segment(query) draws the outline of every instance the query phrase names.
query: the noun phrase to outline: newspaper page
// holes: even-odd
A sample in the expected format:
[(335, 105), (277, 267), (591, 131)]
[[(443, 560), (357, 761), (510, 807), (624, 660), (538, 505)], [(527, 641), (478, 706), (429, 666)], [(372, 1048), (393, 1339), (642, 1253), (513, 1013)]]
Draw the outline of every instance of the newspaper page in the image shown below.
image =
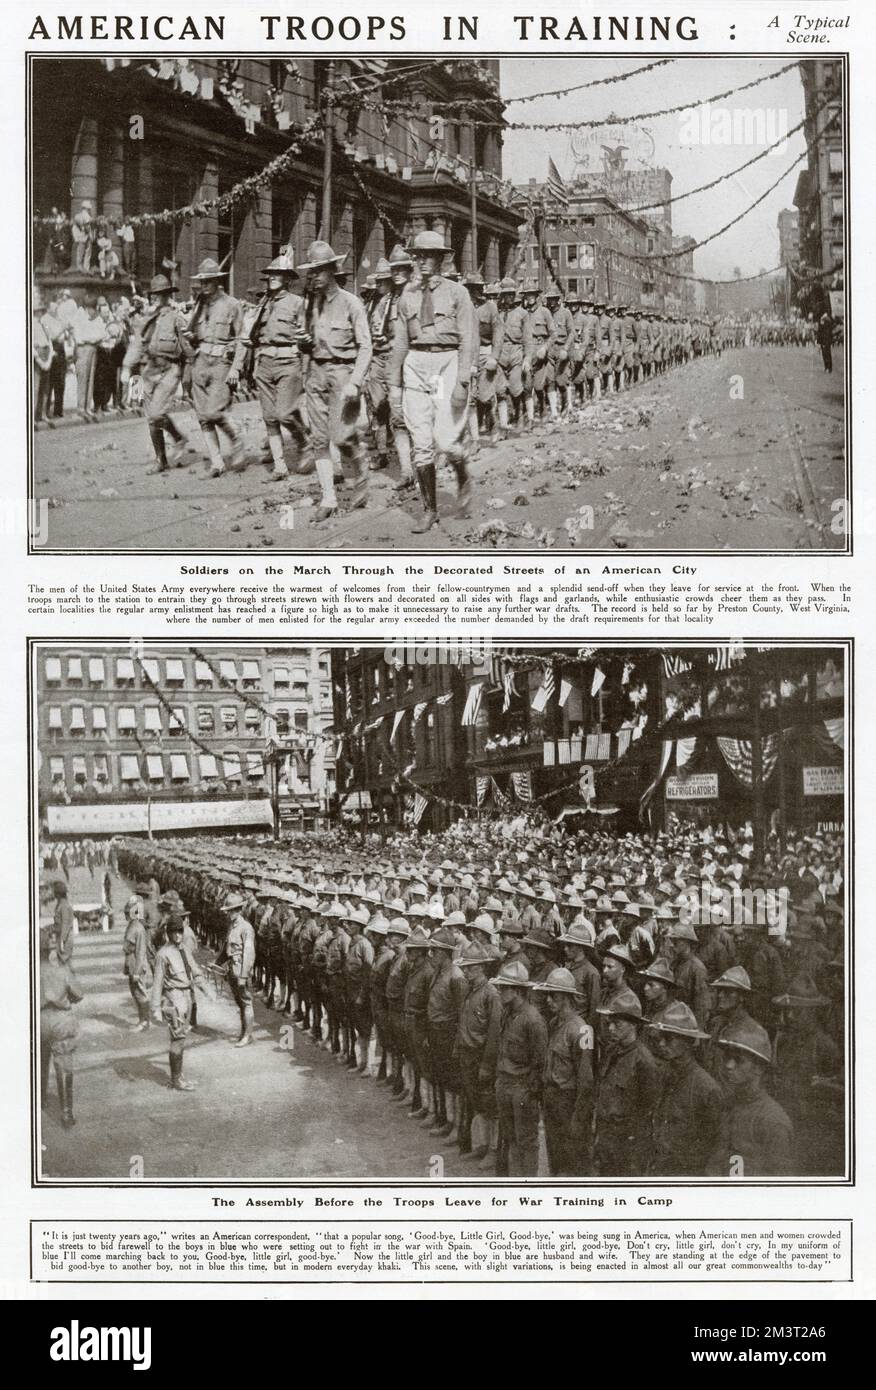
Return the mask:
[(735, 1323), (735, 1359), (830, 1362), (829, 1312), (873, 1295), (873, 1107), (856, 1101), (873, 1057), (873, 942), (854, 917), (874, 891), (868, 848), (872, 583), (870, 157), (873, 15), (860, 3), (712, 4), (612, 15), (593, 4), (516, 14), (510, 6), (326, 5), (273, 16), (234, 2), (198, 15), (152, 3), (43, 8), (16, 2), (5, 10), (3, 72), (6, 589), (3, 690), (7, 987), (4, 1013), (3, 1283), (11, 1300), (41, 1303), (54, 1323), (51, 1362), (109, 1359), (149, 1369), (137, 1326), (101, 1342), (101, 1301), (121, 1300), (139, 1328), (175, 1301), (538, 1299), (705, 1303), (715, 1326), (742, 1298), (761, 1311)]

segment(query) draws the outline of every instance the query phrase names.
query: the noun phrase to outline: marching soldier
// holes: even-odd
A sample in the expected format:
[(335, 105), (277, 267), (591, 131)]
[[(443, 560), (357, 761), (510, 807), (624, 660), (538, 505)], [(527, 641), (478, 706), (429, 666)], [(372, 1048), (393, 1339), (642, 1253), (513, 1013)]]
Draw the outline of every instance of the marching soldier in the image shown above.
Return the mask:
[(516, 426), (521, 423), (520, 414), (531, 369), (531, 341), (528, 312), (518, 301), (515, 281), (509, 277), (501, 280), (498, 304), (503, 327), (503, 336), (499, 364), (502, 374), (498, 385), (499, 395), (498, 411), (500, 427), (507, 432), (512, 423)]
[(401, 407), (412, 444), (414, 460), (425, 516), (411, 528), (414, 534), (423, 534), (439, 524), (437, 497), (436, 455), (443, 454), (457, 475), (459, 508), (463, 512), (471, 496), (465, 456), (465, 438), (472, 376), (477, 358), (477, 328), (471, 299), (465, 290), (439, 273), (448, 248), (439, 232), (423, 231), (416, 234), (410, 251), (420, 271), (419, 282), (404, 289), (399, 302), (390, 367), (390, 402)]
[(550, 1017), (544, 1076), (542, 1103), (549, 1168), (552, 1176), (581, 1176), (589, 1172), (594, 1084), (594, 1029), (581, 1018), (577, 1010), (578, 992), (571, 972), (561, 966), (552, 970), (543, 983), (532, 988), (545, 993)]
[[(181, 467), (185, 436), (175, 423), (170, 413), (177, 398), (181, 382), (185, 353), (179, 312), (172, 299), (173, 286), (165, 275), (156, 275), (150, 282), (151, 311), (140, 323), (132, 337), (122, 363), (120, 378), (123, 385), (127, 384), (132, 373), (139, 371), (143, 387), (144, 408), (155, 459), (147, 474), (165, 473), (171, 467)], [(173, 446), (170, 462), (166, 450), (165, 433), (171, 437)]]
[(73, 1007), (83, 999), (83, 993), (69, 960), (64, 961), (59, 952), (59, 930), (54, 926), (40, 931), (40, 1032), (41, 1106), (46, 1109), (48, 1102), (49, 1069), (53, 1063), (63, 1125), (66, 1130), (76, 1124), (73, 1112), (73, 1059), (80, 1028)]
[(159, 949), (156, 957), (152, 986), (151, 1004), (152, 1014), (156, 1022), (167, 1021), (170, 1039), (169, 1060), (171, 1089), (191, 1092), (196, 1085), (183, 1077), (183, 1057), (186, 1038), (191, 1029), (191, 1014), (195, 988), (209, 994), (198, 963), (183, 942), (184, 923), (180, 914), (172, 914), (167, 925), (167, 941)]
[(227, 436), (231, 446), (229, 461), (234, 468), (243, 464), (244, 450), (241, 432), (230, 414), (232, 395), (238, 384), (246, 353), (246, 346), (243, 340), (243, 310), (239, 301), (227, 294), (220, 282), (226, 274), (213, 259), (207, 258), (200, 263), (197, 273), (191, 277), (197, 296), (196, 303), (183, 334), (194, 355), (191, 372), (192, 400), (206, 444), (211, 465), (208, 476), (219, 477), (226, 471), (217, 430)]
[(695, 1060), (696, 1045), (709, 1037), (697, 1025), (696, 1018), (686, 1004), (674, 1001), (662, 1011), (660, 1017), (647, 1025), (653, 1036), (652, 1046), (661, 1064), (661, 1090), (654, 1113), (653, 1126), (653, 1146), (648, 1169), (651, 1174), (662, 1176), (704, 1176), (718, 1137), (722, 1099), (720, 1088), (711, 1076)]
[(351, 483), (351, 510), (367, 505), (367, 482), (359, 430), (361, 395), (372, 358), (372, 345), (366, 312), (360, 300), (337, 284), (344, 255), (336, 255), (328, 242), (318, 240), (309, 245), (308, 260), (298, 268), (307, 275), (304, 331), (299, 338), (299, 346), (308, 358), (305, 389), (308, 423), (322, 495), (321, 505), (315, 514), (315, 522), (326, 521), (339, 510), (335, 489), (335, 464), (340, 462), (344, 477)]
[(531, 390), (526, 402), (527, 416), (530, 426), (534, 423), (536, 408), (541, 418), (543, 414), (553, 380), (553, 366), (549, 355), (551, 338), (553, 333), (553, 318), (547, 307), (539, 302), (539, 290), (535, 282), (526, 282), (522, 292), (523, 304), (529, 316), (528, 330), (531, 343)]
[(574, 360), (575, 330), (573, 314), (568, 306), (562, 302), (560, 290), (553, 286), (545, 295), (546, 306), (554, 319), (549, 351), (552, 379), (547, 392), (552, 419), (557, 419), (563, 406), (569, 414), (573, 405), (572, 383), (575, 365)]
[(469, 412), (469, 428), (473, 440), (477, 441), (480, 435), (491, 430), (495, 434), (498, 423), (497, 406), (501, 375), (499, 366), (504, 330), (496, 299), (486, 296), (484, 279), (478, 272), (470, 272), (465, 276), (464, 283), (470, 294), (477, 321), (479, 340), (476, 386), (476, 409)]
[(126, 902), (124, 910), (126, 923), (123, 947), (124, 953), (124, 970), (128, 980), (130, 992), (138, 1012), (138, 1022), (130, 1028), (131, 1032), (146, 1031), (150, 1026), (150, 1005), (151, 971), (149, 959), (149, 941), (143, 917), (142, 899), (134, 895)]
[(529, 982), (527, 969), (516, 961), (503, 965), (493, 982), (502, 1004), (496, 1067), (496, 1101), (499, 1130), (496, 1169), (497, 1176), (537, 1176), (539, 1108), (547, 1047), (547, 1028), (541, 1013), (528, 999)]
[(287, 254), (273, 259), (262, 273), (267, 282), (264, 294), (245, 338), (245, 342), (253, 357), (253, 377), (266, 430), (273, 466), (272, 481), (288, 479), (289, 471), (285, 461), (282, 432), (284, 427), (300, 443), (303, 437), (300, 414), (302, 391), (301, 361), (298, 342), (303, 326), (304, 299), (291, 289), (298, 272)]

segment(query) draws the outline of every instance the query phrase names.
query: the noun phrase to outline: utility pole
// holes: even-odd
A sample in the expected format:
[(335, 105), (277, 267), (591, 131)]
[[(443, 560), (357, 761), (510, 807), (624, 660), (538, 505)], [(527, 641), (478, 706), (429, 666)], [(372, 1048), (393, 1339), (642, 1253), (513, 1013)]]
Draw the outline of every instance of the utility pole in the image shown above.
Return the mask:
[(330, 242), (332, 233), (332, 168), (334, 129), (333, 97), (334, 93), (334, 61), (328, 60), (326, 66), (326, 82), (324, 94), (324, 143), (323, 178), (321, 217), (318, 239)]
[(545, 287), (545, 211), (544, 202), (542, 201), (539, 212), (537, 226), (538, 248), (538, 286), (540, 293)]

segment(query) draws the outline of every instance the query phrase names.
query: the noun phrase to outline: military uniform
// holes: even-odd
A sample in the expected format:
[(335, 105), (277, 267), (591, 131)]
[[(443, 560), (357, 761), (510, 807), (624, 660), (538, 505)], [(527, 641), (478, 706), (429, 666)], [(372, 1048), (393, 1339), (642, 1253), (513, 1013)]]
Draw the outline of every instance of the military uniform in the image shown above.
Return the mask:
[(267, 426), (277, 424), (297, 432), (301, 429), (300, 412), (302, 392), (301, 360), (297, 339), (303, 328), (304, 299), (290, 290), (284, 290), (264, 297), (246, 336), (246, 342), (253, 354), (253, 375), (263, 419)]
[(552, 1176), (581, 1176), (590, 1171), (590, 1147), (594, 1082), (594, 1029), (575, 1012), (567, 1017), (556, 1019), (550, 1029), (545, 1060), (542, 1103), (549, 1168)]
[(353, 487), (351, 502), (353, 506), (364, 505), (368, 479), (364, 471), (359, 430), (360, 402), (358, 396), (346, 398), (342, 394), (347, 386), (361, 393), (372, 358), (372, 343), (365, 309), (358, 297), (332, 284), (324, 293), (314, 294), (307, 321), (307, 330), (312, 343), (305, 387), (308, 424), (323, 492), (323, 507), (332, 511), (337, 505), (334, 488), (334, 464), (339, 461), (344, 475)]
[(524, 1000), (503, 1008), (500, 1026), (496, 1070), (496, 1103), (499, 1126), (499, 1150), (497, 1160), (497, 1174), (503, 1176), (537, 1176), (539, 1104), (547, 1047), (547, 1029), (543, 1016), (533, 1004)]
[(651, 1118), (658, 1094), (658, 1074), (654, 1058), (641, 1041), (635, 1039), (626, 1045), (609, 1044), (602, 1049), (597, 1081), (595, 1163), (599, 1175), (611, 1177), (635, 1176), (645, 1171), (650, 1148)]
[[(191, 371), (191, 384), (193, 405), (210, 451), (213, 474), (219, 475), (223, 467), (216, 434), (217, 429), (227, 435), (233, 447), (232, 462), (239, 463), (243, 457), (240, 433), (229, 413), (232, 399), (228, 378), (232, 371), (239, 372), (244, 363), (246, 347), (243, 337), (243, 306), (220, 287), (211, 298), (199, 298), (184, 333), (194, 353)], [(211, 264), (204, 262), (194, 280), (217, 277)]]
[(661, 1068), (661, 1088), (653, 1119), (653, 1140), (648, 1173), (661, 1176), (701, 1176), (705, 1174), (718, 1137), (722, 1100), (721, 1089), (713, 1078), (689, 1054)]
[(182, 433), (173, 421), (170, 413), (178, 397), (186, 354), (178, 308), (174, 303), (162, 303), (141, 320), (130, 341), (122, 362), (122, 373), (139, 371), (143, 389), (144, 411), (160, 471), (168, 467), (164, 438), (164, 431), (169, 434), (178, 446), (183, 440)]
[(73, 1006), (82, 1000), (83, 993), (71, 966), (59, 959), (44, 958), (40, 960), (39, 978), (40, 992), (40, 1032), (41, 1102), (46, 1105), (50, 1063), (54, 1063), (54, 1069), (64, 1128), (70, 1127), (74, 1122), (72, 1110), (73, 1096), (73, 1058), (79, 1034), (79, 1027)]
[(721, 1116), (718, 1139), (708, 1166), (708, 1173), (713, 1176), (746, 1178), (755, 1177), (789, 1176), (795, 1171), (793, 1153), (793, 1127), (787, 1114), (775, 1100), (760, 1089), (753, 1095), (729, 1100)]
[[(499, 363), (501, 357), (504, 334), (502, 319), (495, 300), (487, 299), (475, 308), (479, 339), (479, 350), (476, 395), (479, 406), (489, 406), (495, 403), (501, 391), (501, 370)], [(488, 365), (491, 360), (496, 364), (491, 370)]]
[(241, 1025), (241, 1040), (251, 1039), (254, 1020), (251, 987), (251, 978), (255, 962), (255, 934), (251, 923), (239, 913), (233, 917), (228, 933), (223, 954), (228, 964), (228, 979), (230, 988), (239, 1012)]
[(124, 972), (128, 980), (131, 996), (137, 1008), (139, 1022), (144, 1025), (149, 1023), (151, 975), (148, 950), (148, 940), (145, 925), (141, 918), (135, 916), (127, 924), (123, 943), (124, 957)]
[(471, 987), (465, 997), (460, 1013), (458, 1027), (459, 1068), (464, 1107), (463, 1116), (460, 1125), (460, 1152), (469, 1152), (471, 1147), (471, 1121), (479, 1113), (490, 1119), (495, 1113), (495, 1074), (502, 1009), (498, 994), (488, 978)]

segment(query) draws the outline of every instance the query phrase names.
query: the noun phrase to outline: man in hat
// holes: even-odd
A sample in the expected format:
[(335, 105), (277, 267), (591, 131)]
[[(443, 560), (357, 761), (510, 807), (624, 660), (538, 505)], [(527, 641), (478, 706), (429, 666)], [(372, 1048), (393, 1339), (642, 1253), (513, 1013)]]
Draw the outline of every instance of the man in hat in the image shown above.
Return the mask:
[(548, 391), (549, 406), (552, 418), (557, 419), (563, 406), (570, 412), (573, 404), (572, 380), (574, 372), (574, 356), (575, 330), (572, 312), (563, 301), (559, 287), (553, 284), (545, 294), (545, 303), (552, 316), (553, 322), (549, 348), (552, 376)]
[(222, 904), (222, 911), (228, 925), (225, 943), (216, 963), (228, 965), (228, 982), (240, 1015), (240, 1034), (234, 1045), (239, 1047), (251, 1044), (253, 1040), (254, 1016), (251, 988), (251, 979), (255, 961), (255, 934), (251, 924), (239, 911), (246, 903), (241, 893), (231, 892)]
[(428, 1122), (432, 1109), (423, 1096), (422, 1083), (432, 1080), (432, 1069), (429, 1048), (428, 1015), (428, 1000), (436, 964), (431, 956), (429, 935), (418, 925), (407, 938), (406, 953), (410, 966), (405, 981), (404, 1004), (406, 1052), (412, 1064), (413, 1080), (409, 1115), (413, 1118)]
[[(153, 475), (180, 466), (185, 437), (172, 418), (171, 411), (178, 398), (185, 356), (185, 348), (179, 311), (172, 298), (173, 286), (165, 275), (156, 275), (150, 282), (150, 311), (140, 322), (132, 336), (121, 365), (120, 380), (125, 386), (133, 372), (139, 372), (143, 388), (144, 410), (156, 462), (146, 471)], [(173, 440), (170, 462), (166, 450), (165, 433)]]
[(547, 1026), (541, 1013), (528, 998), (529, 986), (527, 969), (516, 961), (503, 965), (493, 982), (502, 1005), (496, 1064), (496, 1103), (499, 1130), (496, 1169), (497, 1176), (538, 1176), (538, 1133), (539, 1111), (547, 1046)]
[(150, 996), (152, 975), (149, 956), (149, 941), (144, 923), (142, 898), (132, 895), (125, 904), (124, 912), (126, 925), (123, 945), (124, 957), (124, 972), (128, 980), (130, 993), (138, 1011), (138, 1021), (129, 1031), (138, 1032), (147, 1030), (150, 1025)]
[(430, 986), (426, 1013), (429, 1047), (435, 1095), (435, 1114), (431, 1132), (442, 1139), (451, 1136), (455, 1126), (454, 1106), (460, 1090), (458, 1047), (458, 1033), (459, 1019), (468, 988), (465, 977), (455, 958), (458, 942), (454, 932), (449, 926), (441, 926), (430, 937), (430, 954), (435, 967)]
[(723, 1075), (720, 1041), (727, 1029), (736, 1026), (750, 1026), (754, 1021), (746, 1006), (752, 994), (751, 981), (743, 966), (733, 965), (710, 984), (715, 1007), (708, 1021), (709, 1045), (705, 1053), (705, 1060), (708, 1070), (720, 1083)]
[(476, 379), (476, 409), (468, 414), (471, 438), (476, 441), (482, 435), (498, 427), (497, 402), (500, 376), (499, 363), (503, 338), (503, 324), (496, 299), (486, 297), (484, 278), (478, 271), (471, 271), (464, 277), (464, 284), (469, 292), (477, 321), (479, 340), (479, 352)]
[(370, 1010), (373, 1022), (377, 1046), (381, 1050), (376, 1081), (380, 1085), (387, 1081), (389, 1060), (391, 1049), (391, 1038), (386, 990), (388, 973), (395, 959), (398, 936), (388, 937), (391, 922), (381, 913), (377, 913), (368, 921), (366, 933), (371, 942), (373, 953), (372, 965), (368, 977), (368, 986)]
[(289, 477), (284, 455), (283, 427), (301, 444), (305, 436), (300, 415), (302, 390), (301, 362), (298, 342), (303, 326), (304, 299), (291, 288), (299, 275), (288, 253), (283, 253), (270, 262), (262, 274), (266, 282), (265, 291), (245, 338), (245, 343), (253, 358), (253, 377), (266, 430), (273, 465), (272, 480), (281, 481)]
[(53, 895), (56, 902), (53, 917), (53, 925), (57, 934), (57, 942), (54, 948), (58, 959), (64, 964), (72, 964), (75, 929), (75, 917), (68, 899), (67, 885), (56, 880), (53, 884)]
[(193, 403), (206, 444), (210, 461), (209, 477), (219, 477), (226, 471), (217, 432), (225, 434), (231, 445), (230, 461), (235, 468), (243, 463), (244, 449), (241, 433), (230, 413), (232, 394), (238, 384), (246, 353), (246, 345), (243, 338), (243, 309), (239, 301), (226, 293), (221, 282), (226, 274), (212, 258), (205, 258), (191, 279), (197, 298), (184, 335), (193, 353), (191, 376)]
[(41, 1107), (46, 1109), (48, 1102), (49, 1071), (53, 1064), (63, 1126), (66, 1130), (76, 1124), (73, 1112), (73, 1062), (79, 1031), (74, 1005), (82, 1001), (83, 992), (69, 960), (64, 961), (58, 953), (59, 936), (57, 927), (53, 926), (40, 931), (40, 960), (39, 975), (40, 997), (40, 1037)]
[[(372, 432), (376, 448), (376, 455), (371, 465), (372, 471), (387, 469), (390, 428), (392, 421), (389, 400), (388, 371), (394, 332), (394, 321), (397, 310), (398, 292), (394, 291), (393, 267), (388, 259), (380, 257), (375, 270), (375, 293), (368, 306), (368, 322), (372, 340), (373, 354), (367, 380), (367, 386)], [(411, 461), (408, 456), (408, 473)]]
[(649, 1050), (640, 1039), (638, 1031), (643, 1022), (640, 1002), (631, 990), (625, 988), (600, 1007), (598, 1014), (604, 1021), (605, 1046), (601, 1050), (598, 1069), (595, 1108), (595, 1142), (594, 1157), (596, 1172), (605, 1177), (640, 1176), (646, 1172), (651, 1140), (651, 1116), (657, 1100), (659, 1084), (657, 1065)]
[(547, 1001), (549, 1020), (549, 1033), (545, 1063), (542, 1104), (549, 1168), (552, 1176), (582, 1176), (589, 1172), (594, 1084), (594, 1030), (579, 1014), (577, 1006), (579, 996), (572, 973), (563, 967), (553, 968), (543, 983), (532, 986), (534, 991), (543, 992)]
[[(368, 1058), (373, 1021), (371, 1012), (369, 979), (374, 960), (373, 942), (366, 933), (369, 920), (368, 909), (364, 906), (347, 910), (346, 923), (350, 941), (344, 965), (348, 1027), (348, 1067), (365, 1074), (368, 1064)], [(357, 1036), (360, 1043), (360, 1057), (355, 1056)]]
[(722, 1053), (722, 1084), (727, 1100), (722, 1116), (718, 1139), (708, 1166), (709, 1175), (738, 1178), (792, 1176), (795, 1170), (793, 1125), (787, 1114), (764, 1088), (772, 1063), (772, 1049), (767, 1031), (756, 1023), (728, 1028), (719, 1042)]
[(691, 1008), (697, 1018), (698, 1026), (705, 1029), (711, 1010), (711, 997), (709, 993), (707, 972), (695, 949), (698, 939), (695, 930), (689, 923), (680, 921), (672, 923), (667, 938), (671, 945), (671, 961), (675, 979), (677, 996)]
[(499, 398), (498, 411), (500, 427), (506, 432), (512, 423), (516, 426), (520, 423), (521, 405), (525, 397), (527, 380), (531, 371), (531, 356), (532, 346), (528, 312), (517, 300), (517, 288), (513, 279), (507, 277), (501, 281), (498, 304), (503, 334), (499, 365), (502, 374), (498, 386)]
[(653, 1116), (653, 1141), (648, 1170), (649, 1174), (662, 1176), (695, 1177), (704, 1175), (718, 1137), (722, 1100), (720, 1086), (695, 1060), (696, 1045), (709, 1037), (698, 1026), (692, 1011), (682, 1002), (674, 1001), (665, 1008), (658, 1019), (650, 1021), (647, 1026), (652, 1036), (652, 1047), (661, 1064), (661, 1090)]
[(529, 316), (528, 329), (531, 345), (531, 387), (526, 403), (527, 418), (530, 424), (534, 423), (536, 411), (542, 417), (548, 398), (548, 392), (553, 380), (553, 366), (549, 354), (550, 344), (553, 331), (553, 318), (547, 306), (540, 302), (540, 293), (536, 281), (526, 281), (522, 293), (523, 304)]
[(196, 959), (184, 944), (184, 922), (181, 914), (173, 913), (167, 924), (167, 941), (160, 947), (156, 956), (152, 985), (151, 1002), (152, 1015), (156, 1022), (166, 1021), (170, 1037), (169, 1060), (171, 1089), (191, 1092), (195, 1085), (183, 1078), (183, 1056), (186, 1038), (191, 1030), (191, 1015), (195, 989), (200, 989), (206, 996), (210, 994)]
[(412, 443), (414, 463), (424, 508), (424, 518), (411, 528), (415, 534), (425, 533), (438, 524), (436, 455), (443, 453), (457, 475), (460, 508), (464, 510), (470, 495), (464, 445), (471, 383), (477, 359), (478, 331), (471, 299), (465, 289), (441, 275), (441, 266), (448, 249), (440, 232), (420, 231), (410, 249), (419, 271), (419, 282), (404, 289), (399, 303), (390, 367), (390, 401), (401, 406)]
[(391, 1093), (394, 1101), (403, 1101), (406, 1097), (405, 1066), (406, 1060), (410, 1070), (412, 1059), (407, 1046), (404, 1003), (406, 980), (411, 968), (406, 949), (407, 940), (411, 934), (411, 928), (403, 916), (391, 918), (387, 932), (387, 942), (394, 950), (394, 957), (387, 972), (385, 989), (391, 1054), (392, 1058)]
[(595, 931), (588, 919), (584, 918), (580, 921), (573, 921), (568, 928), (559, 938), (566, 964), (574, 980), (579, 1000), (578, 1012), (588, 1025), (595, 1028), (597, 1011), (601, 1001), (602, 979), (591, 958), (595, 941)]
[(364, 467), (359, 429), (361, 395), (372, 358), (372, 344), (366, 311), (361, 300), (338, 285), (339, 268), (345, 257), (335, 254), (329, 243), (318, 239), (309, 246), (307, 261), (298, 268), (307, 275), (304, 331), (298, 343), (307, 356), (306, 389), (307, 417), (322, 495), (321, 505), (313, 520), (322, 523), (338, 511), (335, 489), (335, 465), (340, 463), (344, 477), (352, 484), (351, 509), (361, 508), (367, 504), (367, 474)]
[(822, 1026), (821, 1017), (831, 1001), (821, 994), (810, 976), (798, 975), (790, 981), (787, 991), (772, 1001), (779, 1012), (779, 1025), (774, 1044), (774, 1094), (795, 1126), (800, 1176), (837, 1176), (843, 1172), (842, 1109), (843, 1079), (839, 1049)]
[(642, 988), (644, 999), (644, 1014), (649, 1023), (660, 1021), (664, 1012), (674, 1001), (675, 976), (669, 963), (665, 958), (657, 957), (646, 967), (637, 972)]
[[(461, 1111), (459, 1125), (459, 1152), (473, 1161), (485, 1161), (495, 1147), (495, 1071), (502, 1006), (497, 992), (488, 974), (496, 961), (490, 946), (474, 942), (461, 953), (457, 963), (464, 974), (468, 989), (460, 1013), (458, 1027), (458, 1050), (461, 1087)], [(481, 1142), (472, 1148), (472, 1129), (474, 1121), (480, 1115), (483, 1126)]]

